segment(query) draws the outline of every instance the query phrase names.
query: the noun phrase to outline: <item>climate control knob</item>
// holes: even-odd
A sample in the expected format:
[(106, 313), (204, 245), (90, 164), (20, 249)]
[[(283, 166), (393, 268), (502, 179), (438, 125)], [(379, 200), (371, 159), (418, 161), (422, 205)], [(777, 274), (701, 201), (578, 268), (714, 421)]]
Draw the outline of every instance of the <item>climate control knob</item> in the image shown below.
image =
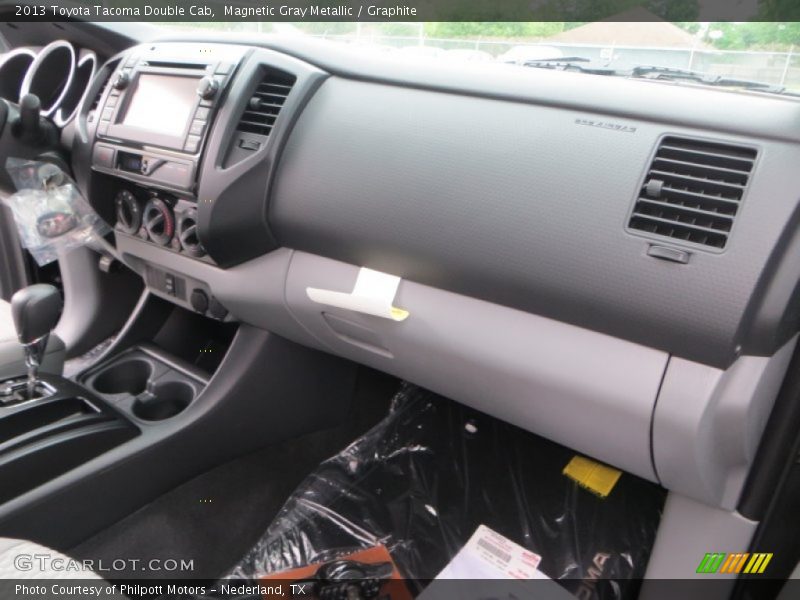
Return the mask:
[(169, 244), (175, 232), (175, 219), (172, 210), (167, 203), (158, 198), (153, 198), (146, 204), (143, 214), (143, 223), (149, 237), (152, 241), (160, 245), (165, 246)]
[(139, 230), (142, 224), (142, 213), (138, 199), (129, 190), (121, 190), (115, 197), (117, 228), (128, 234), (136, 234)]
[(197, 213), (195, 209), (191, 209), (180, 214), (177, 225), (177, 236), (180, 241), (182, 249), (188, 254), (194, 257), (203, 257), (206, 253), (198, 236)]

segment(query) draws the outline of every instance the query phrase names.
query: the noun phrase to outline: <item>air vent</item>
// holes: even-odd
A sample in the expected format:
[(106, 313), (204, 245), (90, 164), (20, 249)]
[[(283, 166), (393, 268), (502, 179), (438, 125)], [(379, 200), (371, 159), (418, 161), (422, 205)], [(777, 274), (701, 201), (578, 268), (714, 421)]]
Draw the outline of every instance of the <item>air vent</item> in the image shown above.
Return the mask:
[(112, 75), (116, 69), (118, 61), (113, 61), (115, 62), (108, 63), (105, 68), (97, 77), (104, 77), (105, 79), (103, 83), (94, 97), (89, 112), (89, 120), (91, 123), (92, 118), (98, 107), (103, 95), (107, 88)]
[(668, 137), (661, 142), (646, 177), (629, 222), (629, 228), (652, 234), (718, 249), (725, 247), (747, 186), (757, 153), (752, 148), (672, 137)]
[(275, 70), (269, 70), (255, 90), (244, 112), (237, 128), (238, 131), (265, 136), (269, 136), (284, 103), (296, 80), (294, 76), (284, 72)]

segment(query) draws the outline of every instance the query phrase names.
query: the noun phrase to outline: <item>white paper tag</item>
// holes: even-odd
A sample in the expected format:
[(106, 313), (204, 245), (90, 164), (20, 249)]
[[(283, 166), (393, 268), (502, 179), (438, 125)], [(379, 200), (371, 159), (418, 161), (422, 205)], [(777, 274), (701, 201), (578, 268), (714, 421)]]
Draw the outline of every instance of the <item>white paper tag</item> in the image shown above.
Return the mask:
[(305, 289), (309, 298), (318, 303), (372, 315), (397, 321), (404, 321), (409, 315), (408, 311), (393, 306), (393, 301), (401, 280), (399, 277), (361, 267), (353, 291), (348, 293), (309, 287)]
[(467, 543), (456, 555), (437, 577), (437, 579), (549, 579), (537, 568), (541, 560), (540, 556), (528, 550), (487, 527), (481, 524)]

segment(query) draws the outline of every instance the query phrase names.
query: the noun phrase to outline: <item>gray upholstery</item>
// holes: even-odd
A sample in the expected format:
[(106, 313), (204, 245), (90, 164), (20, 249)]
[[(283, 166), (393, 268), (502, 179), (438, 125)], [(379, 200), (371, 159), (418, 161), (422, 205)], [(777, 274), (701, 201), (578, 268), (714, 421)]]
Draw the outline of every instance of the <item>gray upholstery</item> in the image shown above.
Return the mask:
[[(0, 379), (12, 377), (24, 374), (26, 370), (24, 362), (24, 354), (22, 346), (18, 342), (12, 319), (10, 304), (0, 299)], [(63, 343), (56, 335), (51, 335), (41, 369), (43, 372), (61, 374), (65, 356), (65, 348)]]

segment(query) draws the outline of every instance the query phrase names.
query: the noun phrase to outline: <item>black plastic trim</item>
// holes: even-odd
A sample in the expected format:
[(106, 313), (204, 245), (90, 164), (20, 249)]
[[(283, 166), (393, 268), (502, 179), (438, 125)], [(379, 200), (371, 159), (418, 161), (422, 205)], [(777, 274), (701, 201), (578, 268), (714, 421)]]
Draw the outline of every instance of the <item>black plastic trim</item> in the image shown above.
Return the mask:
[[(267, 445), (337, 424), (345, 417), (355, 384), (356, 364), (300, 346), (257, 328), (242, 325), (219, 368), (206, 387), (182, 414), (142, 430), (141, 435), (53, 480), (0, 506), (0, 536), (30, 539), (58, 549), (67, 549), (107, 527), (178, 484), (220, 463)], [(124, 337), (125, 347), (133, 340), (147, 339), (149, 331), (158, 330), (172, 307), (158, 299), (153, 298)]]
[[(227, 101), (219, 111), (209, 138), (199, 178), (198, 197), (198, 233), (208, 254), (220, 266), (229, 267), (259, 256), (277, 248), (278, 244), (267, 222), (267, 203), (273, 175), (278, 158), (300, 112), (327, 74), (317, 69), (290, 57), (268, 50), (256, 49), (243, 61), (229, 89)], [(258, 84), (264, 78), (265, 68), (277, 69), (295, 75), (296, 81), (265, 144), (244, 160), (227, 165), (226, 160), (240, 117)]]

